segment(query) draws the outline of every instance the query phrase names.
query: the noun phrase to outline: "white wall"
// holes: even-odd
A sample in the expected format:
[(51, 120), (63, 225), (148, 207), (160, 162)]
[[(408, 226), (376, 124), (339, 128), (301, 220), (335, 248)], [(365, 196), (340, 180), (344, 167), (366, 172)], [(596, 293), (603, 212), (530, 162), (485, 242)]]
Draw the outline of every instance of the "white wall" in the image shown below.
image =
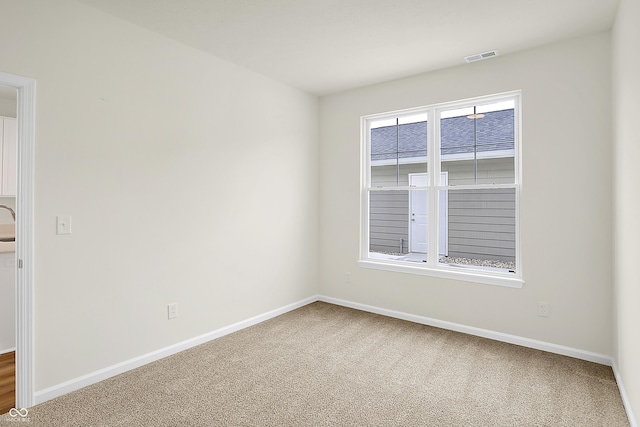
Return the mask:
[[(327, 296), (549, 342), (606, 355), (611, 355), (612, 305), (612, 232), (610, 34), (604, 33), (527, 51), (325, 97), (321, 99), (320, 206), (321, 293)], [(516, 289), (360, 268), (356, 264), (359, 246), (360, 194), (360, 117), (364, 115), (508, 91), (522, 89), (522, 115), (523, 176), (521, 209), (524, 288)], [(538, 300), (550, 302), (551, 314), (548, 319), (536, 316)], [(352, 272), (351, 284), (345, 284), (345, 272)]]
[(640, 37), (640, 2), (633, 0), (622, 0), (613, 32), (613, 81), (614, 97), (613, 108), (615, 149), (614, 154), (615, 210), (615, 300), (616, 340), (615, 353), (620, 375), (629, 400), (636, 423), (640, 426), (640, 342), (639, 338), (640, 316), (640, 280), (638, 274), (638, 256), (640, 252), (640, 194), (637, 187), (640, 182), (640, 169), (637, 164), (640, 157), (640, 144), (638, 124), (640, 89), (640, 60), (636, 54)]
[[(37, 80), (35, 184), (35, 387), (37, 391), (317, 294), (317, 179), (318, 99), (69, 0), (0, 0), (3, 15), (12, 17), (0, 26), (0, 70)], [(72, 215), (72, 235), (55, 235), (55, 218), (59, 213)], [(178, 302), (179, 319), (167, 321), (167, 303)]]

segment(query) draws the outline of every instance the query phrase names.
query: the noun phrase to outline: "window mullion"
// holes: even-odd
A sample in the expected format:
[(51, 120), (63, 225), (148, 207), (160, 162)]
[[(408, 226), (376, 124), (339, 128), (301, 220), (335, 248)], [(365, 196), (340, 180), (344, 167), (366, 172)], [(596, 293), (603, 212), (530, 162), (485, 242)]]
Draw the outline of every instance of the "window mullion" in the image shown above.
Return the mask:
[(430, 109), (428, 116), (428, 145), (427, 149), (428, 153), (429, 186), (428, 197), (429, 206), (428, 213), (428, 246), (427, 261), (428, 265), (433, 266), (437, 265), (438, 259), (438, 192), (436, 189), (439, 184), (440, 171), (439, 134), (438, 126), (439, 120), (437, 117), (434, 109)]
[(369, 257), (370, 240), (369, 233), (369, 213), (370, 205), (369, 201), (370, 197), (371, 177), (371, 125), (369, 121), (363, 119), (361, 131), (364, 136), (363, 140), (364, 146), (360, 148), (364, 154), (361, 164), (361, 181), (363, 185), (363, 189), (361, 193), (361, 204), (360, 208), (361, 214), (361, 228), (360, 232), (361, 236), (360, 258), (365, 259)]
[(399, 123), (399, 119), (400, 118), (396, 117), (396, 124), (395, 128), (396, 132), (396, 147), (395, 151), (396, 155), (396, 186), (399, 186), (400, 182), (400, 165), (399, 144), (399, 136), (400, 132)]

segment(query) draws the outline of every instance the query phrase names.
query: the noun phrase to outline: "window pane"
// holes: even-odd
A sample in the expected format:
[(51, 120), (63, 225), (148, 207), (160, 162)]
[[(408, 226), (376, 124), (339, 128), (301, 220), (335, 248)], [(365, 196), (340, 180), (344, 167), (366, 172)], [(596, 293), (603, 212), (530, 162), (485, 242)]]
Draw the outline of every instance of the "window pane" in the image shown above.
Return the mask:
[(428, 126), (426, 114), (420, 114), (418, 115), (406, 116), (398, 119), (398, 147), (400, 164), (409, 165), (413, 165), (412, 169), (418, 172), (427, 172), (427, 160)]
[(374, 127), (372, 122), (371, 135), (371, 160), (372, 164), (381, 163), (379, 161), (388, 160), (387, 164), (395, 164), (397, 159), (397, 145), (398, 127), (395, 122), (391, 124), (386, 124), (387, 121), (381, 122), (385, 125)]
[(372, 186), (408, 186), (407, 173), (427, 173), (427, 126), (426, 115), (422, 114), (395, 118), (392, 123), (388, 120), (379, 120), (371, 123), (371, 180)]
[(371, 166), (371, 183), (372, 187), (393, 186), (410, 186), (409, 177), (410, 174), (422, 173), (426, 174), (427, 171), (426, 164), (402, 164), (398, 166)]
[[(511, 184), (515, 182), (514, 157), (505, 157), (507, 158), (469, 160), (459, 161), (442, 162), (441, 166), (442, 172), (448, 172), (449, 181), (449, 185), (499, 184)], [(446, 185), (443, 181), (440, 185)]]
[(370, 229), (369, 238), (370, 246), (370, 252), (376, 252), (399, 255), (407, 253), (408, 243), (408, 210), (409, 202), (408, 191), (372, 191), (370, 194), (370, 206), (369, 210), (370, 214), (369, 223)]
[(502, 272), (515, 272), (516, 230), (516, 210), (515, 189), (500, 189), (456, 190), (440, 190), (440, 200), (446, 199), (447, 207), (446, 233), (448, 238), (447, 245), (447, 252), (440, 257), (440, 263), (452, 266)]
[[(515, 143), (514, 107), (492, 111), (487, 105), (446, 111), (442, 112), (440, 121), (441, 141), (441, 170), (449, 172), (449, 181), (450, 185), (494, 184), (515, 183), (514, 141)], [(503, 108), (506, 103), (498, 103), (490, 105), (496, 108)], [(512, 105), (510, 100), (507, 106)]]
[(369, 196), (369, 257), (422, 262), (426, 260), (427, 224), (426, 212), (428, 190), (403, 191), (370, 191)]

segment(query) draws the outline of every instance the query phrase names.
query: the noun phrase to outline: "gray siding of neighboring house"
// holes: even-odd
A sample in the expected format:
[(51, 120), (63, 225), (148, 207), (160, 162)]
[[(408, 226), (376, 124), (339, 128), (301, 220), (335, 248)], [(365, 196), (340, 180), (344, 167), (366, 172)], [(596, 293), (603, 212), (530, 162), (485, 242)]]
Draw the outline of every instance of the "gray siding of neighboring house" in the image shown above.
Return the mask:
[[(478, 160), (477, 184), (510, 184), (514, 183), (514, 163), (513, 156), (509, 158), (502, 158), (484, 159)], [(443, 163), (441, 169), (448, 172), (449, 180), (449, 185), (467, 185), (474, 184), (474, 164), (473, 160), (464, 160), (466, 161), (446, 162)]]
[(449, 229), (449, 256), (477, 259), (509, 261), (515, 261), (515, 191), (511, 189), (494, 189), (490, 190), (455, 190), (449, 191), (449, 209), (448, 213)]
[[(515, 261), (515, 193), (513, 189), (497, 189), (493, 190), (449, 190), (448, 223), (449, 231), (448, 256), (507, 261)], [(371, 191), (370, 202), (370, 251), (399, 253), (402, 240), (402, 253), (408, 253), (409, 223), (409, 191)], [(372, 168), (372, 186), (394, 186), (399, 176), (398, 186), (407, 186), (409, 173), (423, 173), (427, 170), (424, 164), (410, 164), (398, 166), (381, 166)], [(514, 175), (513, 158), (485, 160), (478, 174), (478, 183), (512, 183)], [(448, 172), (449, 185), (469, 184), (473, 182), (473, 161), (468, 161), (443, 163), (442, 170)]]
[(370, 192), (370, 251), (374, 252), (395, 253), (408, 253), (408, 230), (409, 226), (408, 217), (408, 213), (409, 199), (407, 191), (386, 191), (382, 192)]

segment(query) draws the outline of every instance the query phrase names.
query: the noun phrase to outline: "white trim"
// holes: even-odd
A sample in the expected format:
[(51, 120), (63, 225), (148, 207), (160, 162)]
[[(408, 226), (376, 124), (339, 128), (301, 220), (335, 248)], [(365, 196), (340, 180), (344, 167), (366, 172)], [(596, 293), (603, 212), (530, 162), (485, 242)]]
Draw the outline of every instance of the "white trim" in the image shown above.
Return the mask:
[(35, 392), (35, 404), (39, 404), (49, 400), (80, 389), (136, 368), (210, 341), (265, 321), (317, 301), (319, 296), (313, 296), (285, 306), (218, 329), (204, 334), (166, 347), (128, 360), (90, 373), (39, 391)]
[(423, 189), (428, 190), (432, 189), (439, 190), (482, 190), (489, 189), (487, 190), (502, 189), (513, 189), (517, 190), (515, 183), (507, 184), (496, 184), (492, 183), (490, 184), (474, 184), (466, 185), (468, 184), (455, 185), (455, 184), (444, 186), (439, 185), (429, 186), (431, 185), (423, 186), (401, 186), (385, 187), (381, 186), (371, 187), (366, 187), (365, 190), (373, 192), (376, 191), (383, 191), (387, 192), (396, 191), (407, 191), (419, 189)]
[(611, 364), (613, 371), (622, 400), (630, 425), (630, 427), (639, 427), (633, 414), (630, 402), (626, 393), (618, 367), (614, 358)]
[(639, 427), (636, 421), (615, 360), (611, 356), (551, 343), (470, 326), (407, 313), (358, 303), (326, 296), (320, 295), (318, 300), (324, 302), (412, 322), (454, 331), (526, 347), (596, 363), (611, 367), (618, 387), (626, 414), (631, 427)]
[(441, 265), (437, 268), (434, 268), (420, 264), (403, 261), (397, 261), (388, 258), (382, 259), (375, 259), (370, 254), (367, 259), (363, 259), (356, 261), (360, 267), (380, 270), (419, 275), (471, 282), (488, 285), (502, 286), (516, 288), (521, 288), (525, 283), (523, 279), (519, 277), (514, 273), (506, 273), (492, 272), (478, 268), (473, 268), (457, 267), (446, 265)]
[(527, 338), (455, 323), (397, 311), (353, 302), (325, 296), (320, 296), (319, 301), (356, 309), (412, 322), (468, 334), (481, 337), (553, 353), (573, 357), (579, 359), (610, 366), (612, 365), (612, 360), (610, 356), (560, 345)]
[(514, 144), (515, 156), (514, 171), (518, 186), (516, 193), (516, 252), (516, 271), (519, 277), (524, 278), (524, 274), (522, 250), (523, 249), (521, 228), (522, 222), (522, 216), (521, 203), (523, 191), (522, 178), (522, 134), (521, 130), (522, 118), (522, 95), (520, 92), (515, 106), (514, 135), (518, 141)]
[[(411, 157), (395, 159), (374, 160), (370, 162), (372, 167), (387, 166), (395, 166), (399, 164), (403, 165), (406, 164), (425, 164), (429, 161), (427, 156), (419, 156), (415, 157)], [(477, 153), (477, 157), (475, 158), (484, 160), (498, 158), (507, 158), (516, 156), (514, 148), (509, 150), (481, 151)], [(472, 160), (474, 157), (472, 153), (458, 153), (454, 154), (450, 154), (441, 156), (441, 162), (445, 163), (449, 162), (465, 160)]]
[(34, 274), (33, 249), (34, 245), (33, 216), (35, 128), (36, 106), (36, 80), (0, 72), (0, 84), (17, 88), (17, 126), (18, 130), (17, 161), (18, 166), (16, 207), (17, 212), (16, 231), (16, 368), (16, 406), (22, 408), (33, 407), (34, 391), (34, 291), (33, 278)]

